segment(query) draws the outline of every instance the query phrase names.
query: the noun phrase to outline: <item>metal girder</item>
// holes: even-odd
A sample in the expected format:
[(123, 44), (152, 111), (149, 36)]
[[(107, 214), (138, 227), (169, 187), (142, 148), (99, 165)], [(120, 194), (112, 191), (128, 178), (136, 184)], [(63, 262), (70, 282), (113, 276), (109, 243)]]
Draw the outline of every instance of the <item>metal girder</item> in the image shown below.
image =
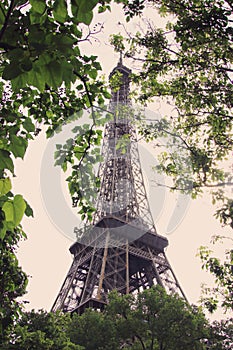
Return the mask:
[(73, 311), (78, 309), (79, 305), (88, 304), (88, 300), (97, 300), (103, 303), (107, 301), (108, 293), (113, 290), (117, 290), (122, 294), (126, 294), (145, 289), (157, 284), (161, 285), (169, 292), (174, 292), (186, 298), (174, 274), (163, 250), (153, 249), (144, 244), (140, 238), (133, 242), (128, 242), (127, 238), (118, 242), (112, 238), (111, 229), (105, 232), (105, 246), (100, 248), (97, 244), (90, 249), (87, 245), (85, 250), (82, 244), (78, 242), (74, 243), (81, 249), (77, 248), (73, 263), (55, 303), (52, 309), (54, 311), (61, 309), (65, 311)]

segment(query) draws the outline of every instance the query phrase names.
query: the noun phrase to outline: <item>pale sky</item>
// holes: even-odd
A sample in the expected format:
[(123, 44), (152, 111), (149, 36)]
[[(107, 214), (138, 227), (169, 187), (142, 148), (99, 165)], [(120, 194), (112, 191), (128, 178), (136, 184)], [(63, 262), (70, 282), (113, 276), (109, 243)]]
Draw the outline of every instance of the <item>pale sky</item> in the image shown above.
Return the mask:
[[(42, 309), (50, 310), (68, 271), (72, 261), (72, 257), (69, 252), (69, 248), (72, 243), (58, 228), (56, 223), (52, 222), (42, 198), (44, 189), (40, 177), (44, 166), (42, 162), (43, 157), (48, 151), (48, 141), (42, 132), (29, 146), (24, 160), (16, 160), (16, 177), (14, 181), (14, 193), (21, 193), (30, 204), (34, 211), (34, 218), (24, 218), (23, 227), (28, 235), (28, 239), (20, 244), (18, 256), (24, 271), (31, 276), (29, 279), (28, 292), (22, 300), (29, 300), (28, 309)], [(208, 245), (212, 235), (219, 234), (230, 235), (232, 230), (222, 228), (217, 220), (213, 218), (214, 209), (211, 204), (211, 200), (207, 194), (195, 201), (191, 200), (187, 209), (173, 232), (167, 235), (167, 225), (179, 201), (177, 195), (171, 194), (164, 187), (162, 196), (158, 195), (160, 189), (156, 188), (153, 182), (153, 174), (149, 169), (148, 159), (153, 160), (153, 146), (148, 147), (142, 144), (141, 148), (145, 158), (142, 162), (143, 169), (151, 210), (154, 217), (157, 230), (159, 234), (166, 235), (169, 241), (169, 246), (166, 252), (169, 261), (190, 303), (197, 303), (200, 296), (200, 286), (202, 282), (209, 283), (211, 279), (209, 274), (202, 271), (200, 260), (196, 256), (198, 248), (202, 245)], [(99, 55), (106, 77), (118, 62), (118, 56), (108, 44), (108, 35), (113, 32), (119, 32), (121, 28), (117, 24), (122, 16), (116, 5), (111, 14), (97, 16), (97, 22), (105, 22), (105, 32), (99, 36), (100, 43), (86, 44), (84, 48), (88, 54)], [(74, 217), (74, 210), (70, 208), (60, 214), (64, 223), (67, 221), (70, 214)], [(58, 197), (60, 201), (61, 193), (55, 193), (54, 198), (54, 208), (59, 208)], [(63, 195), (67, 205), (71, 207), (67, 190), (63, 189)], [(164, 113), (163, 107), (154, 104), (154, 113)], [(48, 170), (48, 184), (53, 184), (53, 178)], [(64, 175), (58, 172), (58, 176), (64, 187)], [(155, 23), (159, 17), (149, 11)], [(135, 30), (136, 25), (132, 24), (129, 30)], [(218, 248), (221, 254), (223, 249)]]

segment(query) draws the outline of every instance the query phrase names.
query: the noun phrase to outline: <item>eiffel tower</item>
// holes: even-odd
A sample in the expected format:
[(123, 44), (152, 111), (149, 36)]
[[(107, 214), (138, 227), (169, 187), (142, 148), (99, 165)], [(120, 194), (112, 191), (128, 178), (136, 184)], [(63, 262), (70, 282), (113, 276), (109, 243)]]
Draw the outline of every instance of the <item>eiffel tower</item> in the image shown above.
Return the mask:
[(51, 311), (61, 310), (65, 312), (76, 312), (81, 313), (88, 307), (101, 310), (108, 301), (108, 293), (113, 290), (117, 290), (121, 294), (137, 293), (156, 284), (163, 286), (168, 293), (176, 293), (186, 299), (179, 283), (165, 255), (165, 249), (168, 245), (168, 240), (157, 233), (149, 206), (141, 169), (135, 125), (129, 96), (130, 88), (130, 78), (131, 70), (124, 66), (120, 57), (119, 62), (110, 74), (110, 79), (117, 73), (120, 78), (120, 88), (112, 91), (110, 110), (114, 116), (105, 126), (102, 150), (103, 160), (99, 167), (99, 176), (101, 183), (96, 206), (96, 210), (90, 226), (78, 231), (77, 235), (78, 239), (69, 249), (73, 257), (73, 261)]

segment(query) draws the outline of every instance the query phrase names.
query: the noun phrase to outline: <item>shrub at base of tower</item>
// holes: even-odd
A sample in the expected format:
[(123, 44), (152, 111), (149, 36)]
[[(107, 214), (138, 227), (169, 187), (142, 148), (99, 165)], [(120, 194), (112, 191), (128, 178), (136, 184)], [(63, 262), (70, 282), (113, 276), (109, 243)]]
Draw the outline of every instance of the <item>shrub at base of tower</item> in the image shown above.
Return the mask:
[(181, 350), (194, 349), (204, 349), (203, 341), (208, 335), (208, 324), (203, 314), (195, 307), (189, 306), (183, 299), (176, 295), (168, 295), (164, 289), (158, 286), (146, 290), (136, 296), (120, 296), (114, 292), (110, 294), (109, 298), (110, 302), (106, 309), (106, 313), (107, 317), (111, 317), (114, 323), (118, 333), (118, 338), (127, 343), (131, 342), (134, 349), (168, 349), (173, 350), (177, 349)]
[(168, 295), (162, 287), (156, 286), (137, 295), (119, 295), (115, 290), (109, 294), (109, 303), (103, 312), (87, 309), (82, 315), (58, 312), (54, 313), (48, 313), (42, 310), (25, 313), (10, 335), (10, 341), (0, 350), (26, 350), (30, 349), (43, 350), (118, 350), (122, 349), (145, 350), (232, 350), (232, 319), (226, 320), (209, 324), (199, 308), (189, 305), (182, 299), (176, 295)]

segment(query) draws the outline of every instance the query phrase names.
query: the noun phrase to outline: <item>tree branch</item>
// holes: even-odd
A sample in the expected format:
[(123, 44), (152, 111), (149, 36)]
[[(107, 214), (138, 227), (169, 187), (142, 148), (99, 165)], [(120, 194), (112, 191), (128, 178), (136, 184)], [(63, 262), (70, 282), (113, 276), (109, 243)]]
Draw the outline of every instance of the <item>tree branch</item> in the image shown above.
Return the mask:
[(91, 128), (90, 128), (88, 137), (87, 141), (87, 145), (84, 151), (83, 153), (82, 151), (82, 155), (80, 159), (78, 165), (77, 163), (77, 167), (80, 168), (81, 165), (91, 146), (91, 142), (92, 132), (95, 125), (96, 124), (92, 124)]
[(102, 30), (104, 27), (104, 25), (103, 24), (99, 24), (100, 26), (100, 28), (95, 30), (96, 31), (91, 31), (89, 26), (88, 28), (88, 32), (85, 37), (77, 41), (79, 43), (85, 41), (87, 41), (91, 43), (91, 41), (92, 37), (95, 41), (99, 41), (99, 39), (93, 36), (99, 34)]
[(171, 60), (164, 62), (158, 60), (150, 59), (145, 58), (135, 57), (132, 55), (128, 53), (126, 53), (125, 56), (132, 59), (136, 61), (140, 61), (146, 63), (148, 62), (153, 63), (157, 63), (163, 65), (178, 63), (178, 60)]
[(196, 188), (213, 188), (227, 186), (233, 186), (233, 184), (232, 182), (228, 182), (213, 184), (197, 184), (191, 183), (191, 185), (185, 188), (180, 188), (175, 186), (171, 186), (159, 183), (160, 182), (152, 181), (153, 182), (158, 186), (167, 188), (174, 191), (174, 190), (181, 191), (187, 191)]
[(146, 350), (146, 348), (142, 339), (137, 333), (135, 336), (140, 342), (142, 346), (142, 349), (145, 350)]
[(88, 98), (88, 100), (90, 104), (92, 117), (94, 125), (96, 124), (95, 116), (94, 111), (94, 107), (93, 102), (91, 97), (90, 92), (88, 88), (87, 82), (85, 77), (84, 77), (76, 71), (74, 71), (74, 73), (82, 82), (84, 86), (86, 94)]

